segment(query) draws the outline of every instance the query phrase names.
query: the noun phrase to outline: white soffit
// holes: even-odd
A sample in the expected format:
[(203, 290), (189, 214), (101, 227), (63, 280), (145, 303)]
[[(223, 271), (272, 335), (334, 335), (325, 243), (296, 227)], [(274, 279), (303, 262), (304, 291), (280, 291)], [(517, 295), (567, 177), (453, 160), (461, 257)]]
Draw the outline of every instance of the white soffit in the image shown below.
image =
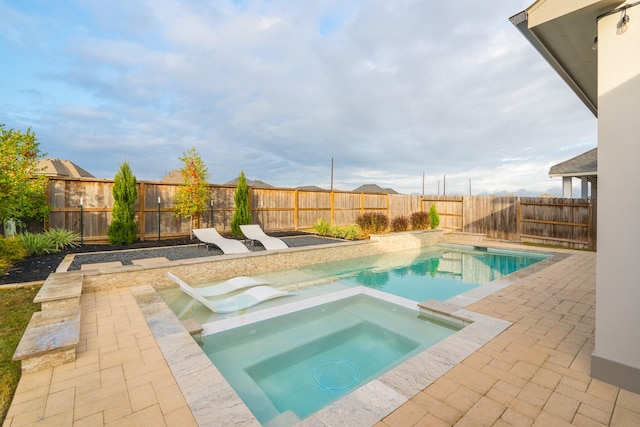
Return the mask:
[(570, 14), (576, 11), (587, 8), (594, 9), (599, 9), (606, 8), (612, 5), (623, 3), (623, 1), (617, 0), (539, 0), (527, 8), (528, 19), (530, 28), (534, 27)]
[(597, 31), (597, 15), (612, 9), (625, 2), (620, 0), (539, 0), (533, 4), (525, 11), (511, 18), (511, 20), (585, 104), (593, 114), (597, 116), (597, 51), (592, 50)]

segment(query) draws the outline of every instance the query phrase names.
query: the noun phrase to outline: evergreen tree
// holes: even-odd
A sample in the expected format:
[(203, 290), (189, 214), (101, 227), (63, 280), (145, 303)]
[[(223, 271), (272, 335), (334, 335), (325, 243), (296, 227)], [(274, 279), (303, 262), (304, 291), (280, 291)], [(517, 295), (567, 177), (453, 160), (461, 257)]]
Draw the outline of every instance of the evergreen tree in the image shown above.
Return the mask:
[(243, 170), (240, 172), (237, 185), (234, 195), (235, 208), (231, 223), (232, 234), (236, 236), (244, 236), (239, 226), (242, 225), (251, 224), (252, 222), (249, 205), (249, 191)]
[(136, 178), (126, 160), (121, 166), (115, 177), (112, 192), (114, 199), (114, 203), (112, 211), (112, 221), (108, 229), (109, 240), (112, 245), (125, 244), (130, 244), (136, 240), (137, 234), (137, 226), (135, 220), (135, 204), (137, 200), (137, 185)]
[(438, 213), (435, 207), (435, 204), (432, 204), (429, 211), (429, 220), (431, 229), (433, 229), (437, 228), (440, 223), (440, 218)]
[(208, 201), (210, 198), (209, 185), (207, 181), (208, 175), (207, 169), (201, 157), (193, 146), (179, 159), (184, 162), (184, 167), (180, 169), (183, 177), (183, 183), (179, 188), (175, 197), (176, 204), (175, 209), (175, 214), (180, 217), (187, 217), (191, 218), (191, 225), (192, 229), (199, 229), (202, 215), (207, 212), (208, 206)]

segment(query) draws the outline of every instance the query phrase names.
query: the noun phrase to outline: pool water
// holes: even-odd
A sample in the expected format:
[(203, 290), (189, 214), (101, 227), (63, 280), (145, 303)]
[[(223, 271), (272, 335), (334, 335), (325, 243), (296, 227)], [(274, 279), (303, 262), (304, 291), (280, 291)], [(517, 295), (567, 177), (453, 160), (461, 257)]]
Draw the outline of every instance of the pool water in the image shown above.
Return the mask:
[[(279, 417), (295, 422), (308, 416), (461, 329), (462, 323), (428, 316), (412, 309), (367, 295), (357, 295), (289, 314), (203, 337), (203, 348), (205, 352), (261, 423), (271, 422)], [(279, 420), (277, 425), (286, 424)]]
[(272, 278), (275, 283), (296, 283), (296, 278), (305, 278), (300, 283), (298, 290), (305, 287), (305, 283), (322, 284), (322, 276), (334, 286), (350, 287), (363, 285), (418, 302), (435, 299), (443, 301), (546, 259), (549, 255), (524, 252), (503, 251), (484, 248), (446, 247), (437, 246), (417, 251), (406, 251), (329, 263), (319, 264), (290, 271), (274, 273)]

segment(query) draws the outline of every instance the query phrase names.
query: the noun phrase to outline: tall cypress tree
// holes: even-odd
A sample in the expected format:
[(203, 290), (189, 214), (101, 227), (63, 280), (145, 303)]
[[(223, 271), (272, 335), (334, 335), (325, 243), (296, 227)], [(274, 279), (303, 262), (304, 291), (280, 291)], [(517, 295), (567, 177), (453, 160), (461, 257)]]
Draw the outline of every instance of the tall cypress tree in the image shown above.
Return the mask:
[(121, 166), (115, 177), (112, 192), (114, 199), (114, 203), (112, 211), (112, 221), (108, 229), (109, 240), (112, 245), (125, 244), (130, 244), (137, 239), (137, 226), (135, 220), (135, 205), (137, 198), (137, 183), (136, 178), (126, 160)]
[(240, 172), (237, 185), (234, 195), (235, 208), (231, 223), (232, 234), (238, 236), (244, 236), (239, 226), (242, 225), (251, 224), (252, 221), (249, 206), (249, 191), (243, 170)]

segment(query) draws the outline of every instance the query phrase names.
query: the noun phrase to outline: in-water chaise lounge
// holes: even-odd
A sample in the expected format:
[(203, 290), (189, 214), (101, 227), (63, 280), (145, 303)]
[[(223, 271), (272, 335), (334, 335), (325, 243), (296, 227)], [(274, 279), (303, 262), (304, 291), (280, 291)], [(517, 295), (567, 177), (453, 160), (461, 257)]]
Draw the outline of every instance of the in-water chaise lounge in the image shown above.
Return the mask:
[(284, 249), (288, 248), (287, 244), (280, 239), (266, 235), (259, 225), (252, 224), (254, 225), (240, 225), (241, 231), (248, 239), (252, 240), (256, 240), (260, 242), (265, 248), (267, 250)]
[[(196, 290), (172, 274), (168, 273), (170, 278), (180, 286), (181, 290), (191, 297), (195, 301), (199, 302), (215, 313), (229, 313), (245, 309), (256, 305), (271, 299), (294, 294), (286, 291), (282, 291), (271, 287), (262, 285), (253, 287), (245, 291), (231, 297), (212, 301), (199, 294)], [(190, 303), (178, 316), (180, 318), (183, 314), (187, 312), (191, 305)]]
[[(271, 283), (263, 279), (244, 276), (238, 276), (216, 284), (194, 288), (192, 286), (193, 291), (204, 297), (215, 297), (240, 290), (260, 285), (267, 285)], [(188, 284), (178, 277), (171, 273), (168, 273), (169, 277), (175, 282), (179, 284), (183, 284), (189, 286)]]
[(220, 235), (215, 228), (205, 228), (203, 229), (194, 229), (193, 232), (196, 237), (203, 243), (208, 246), (210, 245), (214, 245), (220, 248), (225, 254), (244, 253), (249, 252), (249, 250), (241, 241), (226, 238)]

